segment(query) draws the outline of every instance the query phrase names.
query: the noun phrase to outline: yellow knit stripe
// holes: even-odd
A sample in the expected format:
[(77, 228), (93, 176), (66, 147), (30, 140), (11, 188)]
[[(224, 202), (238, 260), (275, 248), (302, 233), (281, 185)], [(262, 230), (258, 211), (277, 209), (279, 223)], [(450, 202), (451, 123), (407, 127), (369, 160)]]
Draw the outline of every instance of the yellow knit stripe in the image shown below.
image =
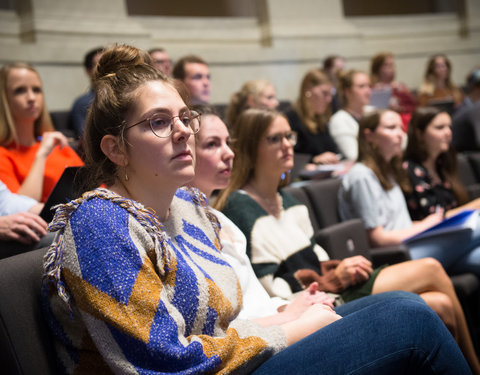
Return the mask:
[(219, 319), (223, 317), (223, 319), (218, 321), (219, 326), (223, 329), (227, 329), (230, 322), (227, 318), (232, 317), (233, 313), (233, 308), (230, 302), (215, 283), (215, 282), (211, 280), (206, 278), (205, 280), (207, 281), (209, 293), (209, 299), (208, 306), (215, 310)]
[(222, 359), (222, 367), (217, 374), (226, 374), (230, 373), (237, 368), (262, 352), (267, 347), (267, 343), (262, 339), (260, 337), (252, 336), (244, 338), (240, 338), (236, 330), (230, 327), (227, 332), (227, 336), (223, 338), (214, 338), (210, 336), (199, 336), (202, 341), (204, 354), (209, 358), (216, 354)]
[[(98, 319), (105, 321), (119, 330), (143, 342), (148, 343), (150, 335), (150, 328), (153, 321), (159, 304), (160, 296), (163, 286), (148, 257), (144, 261), (136, 280), (127, 305), (118, 301), (114, 298), (96, 288), (78, 276), (73, 273), (67, 268), (63, 268), (63, 274), (69, 288), (73, 294), (78, 307)], [(159, 280), (154, 282), (155, 279)]]
[(164, 275), (166, 276), (164, 282), (165, 286), (169, 286), (174, 287), (176, 283), (177, 269), (177, 258), (175, 257), (171, 257), (169, 263), (169, 271)]
[(214, 245), (219, 252), (222, 248), (222, 246), (218, 238), (215, 238), (214, 243)]
[(241, 307), (243, 303), (243, 295), (240, 282), (237, 278), (237, 306)]

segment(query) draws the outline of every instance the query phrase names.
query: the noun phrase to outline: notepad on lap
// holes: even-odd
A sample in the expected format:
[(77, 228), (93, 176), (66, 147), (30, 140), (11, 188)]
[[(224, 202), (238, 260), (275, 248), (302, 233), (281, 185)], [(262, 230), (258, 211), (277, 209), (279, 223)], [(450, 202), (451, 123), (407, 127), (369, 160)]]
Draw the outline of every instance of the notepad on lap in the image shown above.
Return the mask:
[(444, 234), (465, 231), (472, 231), (476, 228), (479, 212), (478, 210), (465, 210), (451, 217), (445, 219), (438, 224), (424, 231), (406, 239), (402, 242), (408, 245), (415, 241), (432, 237)]

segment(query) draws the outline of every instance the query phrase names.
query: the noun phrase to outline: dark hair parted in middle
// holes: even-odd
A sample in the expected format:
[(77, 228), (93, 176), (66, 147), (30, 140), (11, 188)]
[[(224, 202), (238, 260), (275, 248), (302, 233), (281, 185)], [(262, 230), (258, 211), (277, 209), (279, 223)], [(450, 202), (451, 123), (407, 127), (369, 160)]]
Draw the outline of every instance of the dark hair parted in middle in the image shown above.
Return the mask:
[(382, 117), (385, 113), (394, 111), (388, 110), (379, 110), (366, 114), (359, 122), (358, 145), (359, 150), (358, 157), (358, 161), (363, 163), (373, 171), (379, 180), (380, 183), (385, 190), (391, 190), (394, 186), (392, 178), (399, 184), (402, 189), (409, 189), (410, 186), (406, 172), (402, 166), (402, 155), (396, 155), (388, 163), (380, 153), (378, 147), (366, 140), (366, 129), (373, 133), (381, 123)]
[[(417, 163), (421, 164), (425, 162), (429, 156), (429, 152), (422, 137), (430, 123), (434, 120), (435, 117), (442, 113), (449, 114), (435, 107), (419, 107), (414, 112), (410, 121), (408, 129), (408, 144), (404, 156), (405, 160), (411, 160)], [(439, 174), (445, 181), (449, 182), (459, 204), (465, 204), (468, 200), (468, 196), (466, 191), (459, 179), (457, 171), (457, 155), (455, 149), (450, 145), (449, 149), (438, 156), (435, 162), (436, 169)]]

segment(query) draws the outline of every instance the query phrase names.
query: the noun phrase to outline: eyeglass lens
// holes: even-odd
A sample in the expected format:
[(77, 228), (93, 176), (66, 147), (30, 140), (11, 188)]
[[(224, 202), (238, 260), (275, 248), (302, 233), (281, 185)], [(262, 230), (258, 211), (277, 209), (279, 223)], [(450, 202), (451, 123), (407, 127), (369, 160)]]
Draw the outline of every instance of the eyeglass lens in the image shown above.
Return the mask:
[(200, 116), (197, 112), (191, 111), (172, 117), (167, 114), (163, 113), (159, 113), (155, 114), (151, 117), (149, 121), (151, 129), (154, 134), (159, 137), (168, 137), (173, 131), (174, 126), (176, 117), (178, 118), (182, 124), (186, 127), (191, 129), (193, 134), (197, 133), (200, 128), (200, 122), (199, 118)]
[(272, 135), (267, 137), (268, 142), (273, 145), (281, 143), (284, 137), (293, 147), (295, 145), (297, 140), (297, 136), (295, 132), (289, 132), (287, 133), (281, 133)]

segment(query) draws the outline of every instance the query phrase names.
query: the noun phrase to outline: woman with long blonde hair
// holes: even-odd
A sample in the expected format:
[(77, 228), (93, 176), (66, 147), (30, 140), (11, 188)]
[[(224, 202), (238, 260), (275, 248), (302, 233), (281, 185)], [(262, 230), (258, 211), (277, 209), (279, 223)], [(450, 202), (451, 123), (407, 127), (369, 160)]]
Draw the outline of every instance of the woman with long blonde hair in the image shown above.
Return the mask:
[(226, 123), (231, 129), (240, 113), (249, 108), (270, 109), (275, 110), (279, 104), (276, 94), (276, 90), (272, 83), (264, 79), (256, 79), (245, 82), (242, 86), (241, 89), (232, 95), (226, 111)]
[(29, 196), (44, 203), (66, 166), (79, 166), (83, 164), (80, 158), (68, 144), (68, 140), (62, 133), (55, 131), (45, 104), (42, 84), (38, 73), (31, 65), (24, 63), (13, 63), (3, 66), (0, 70), (0, 178), (12, 192)]
[(307, 154), (311, 154), (311, 161), (315, 164), (331, 164), (338, 163), (339, 159), (338, 155), (339, 151), (337, 146), (330, 134), (327, 126), (331, 113), (332, 89), (333, 87), (327, 75), (319, 69), (312, 69), (305, 74), (302, 80), (299, 91), (298, 97), (294, 105), (285, 114), (293, 131), (297, 132), (297, 143), (295, 147), (295, 152)]

